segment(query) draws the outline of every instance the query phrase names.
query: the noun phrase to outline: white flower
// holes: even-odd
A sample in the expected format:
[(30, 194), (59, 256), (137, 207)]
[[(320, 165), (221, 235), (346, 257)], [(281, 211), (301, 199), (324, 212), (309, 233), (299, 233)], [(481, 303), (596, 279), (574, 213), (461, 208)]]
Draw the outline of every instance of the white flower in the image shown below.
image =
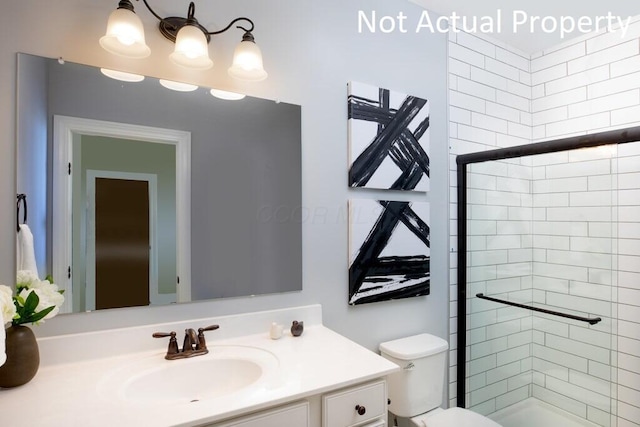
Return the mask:
[(59, 290), (58, 286), (52, 283), (51, 283), (47, 280), (37, 280), (32, 282), (29, 288), (36, 289), (40, 289), (44, 290), (48, 292), (56, 292), (56, 294)]
[(13, 318), (16, 313), (16, 308), (13, 301), (12, 294), (12, 289), (5, 285), (0, 285), (0, 320), (2, 320), (2, 324), (0, 324), (0, 327), (4, 327), (4, 324), (11, 322)]
[[(37, 293), (40, 299), (41, 304), (38, 307), (38, 311), (45, 309), (53, 305), (56, 307), (43, 319), (49, 319), (58, 314), (60, 308), (64, 302), (64, 296), (60, 293), (57, 285), (52, 284), (45, 280), (37, 283), (37, 285), (32, 285), (32, 287)], [(45, 302), (43, 306), (43, 298)]]
[[(17, 271), (16, 281), (17, 283), (16, 287), (18, 294), (16, 297), (11, 297), (11, 290), (9, 289), (9, 297), (12, 301), (15, 308), (12, 316), (17, 318), (12, 320), (15, 324), (34, 323), (39, 323), (46, 319), (52, 318), (59, 313), (59, 309), (64, 302), (64, 297), (60, 292), (58, 286), (46, 280), (40, 280), (34, 272), (23, 270)], [(29, 297), (33, 293), (38, 297), (38, 303), (36, 308), (26, 304)], [(51, 310), (43, 317), (43, 312), (48, 309)]]
[(35, 310), (36, 314), (52, 306), (56, 307), (43, 318), (48, 319), (52, 318), (59, 313), (59, 308), (64, 301), (64, 296), (57, 291), (57, 286), (46, 283), (50, 286), (45, 286), (39, 283), (39, 287), (26, 288), (21, 291), (19, 295), (25, 302), (32, 291), (39, 297), (39, 302)]
[(17, 287), (31, 287), (34, 282), (39, 282), (39, 277), (33, 272), (29, 270), (18, 270), (17, 273), (16, 284), (17, 282)]

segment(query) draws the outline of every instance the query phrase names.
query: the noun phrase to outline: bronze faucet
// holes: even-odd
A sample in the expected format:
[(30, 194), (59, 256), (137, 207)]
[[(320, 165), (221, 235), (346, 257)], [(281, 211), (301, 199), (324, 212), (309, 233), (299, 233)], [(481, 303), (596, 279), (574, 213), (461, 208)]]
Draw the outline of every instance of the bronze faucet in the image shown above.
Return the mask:
[(185, 335), (183, 343), (182, 352), (188, 351), (192, 351), (194, 350), (194, 346), (196, 345), (198, 341), (196, 333), (194, 329), (192, 328), (188, 328), (190, 329), (185, 329)]
[(180, 350), (177, 343), (176, 332), (173, 331), (168, 333), (162, 332), (157, 332), (151, 335), (156, 338), (170, 337), (168, 349), (164, 359), (171, 360), (193, 357), (206, 354), (208, 353), (204, 332), (218, 329), (219, 325), (212, 325), (207, 327), (198, 329), (198, 335), (193, 328), (186, 329), (183, 344), (183, 348)]

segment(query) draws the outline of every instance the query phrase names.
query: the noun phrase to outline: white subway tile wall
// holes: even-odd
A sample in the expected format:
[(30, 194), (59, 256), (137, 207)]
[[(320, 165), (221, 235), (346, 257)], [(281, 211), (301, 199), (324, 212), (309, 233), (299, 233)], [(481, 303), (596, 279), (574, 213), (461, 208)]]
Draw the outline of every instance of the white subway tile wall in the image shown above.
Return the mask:
[[(532, 158), (471, 165), (469, 181), (468, 295), (484, 292), (497, 297), (586, 316), (600, 316), (604, 321), (594, 326), (469, 298), (468, 307), (466, 404), (484, 415), (532, 396), (600, 425), (611, 427), (640, 426), (640, 211), (640, 142), (612, 147), (551, 154)], [(451, 245), (451, 307), (457, 304), (456, 221), (456, 155), (640, 125), (640, 19), (636, 18), (624, 40), (618, 33), (600, 33), (530, 56), (497, 42), (462, 32), (449, 40), (449, 78), (457, 80), (450, 90)], [(456, 348), (450, 355), (450, 406), (456, 406)], [(451, 310), (451, 342), (458, 338), (456, 311)]]
[[(534, 124), (543, 126), (533, 140), (543, 140), (576, 133), (583, 134), (607, 130), (615, 127), (640, 125), (640, 115), (636, 114), (640, 109), (640, 21), (635, 20), (624, 40), (618, 32), (596, 34), (577, 43), (531, 60), (532, 82), (536, 88), (536, 95), (531, 104)], [(583, 120), (564, 120), (582, 117)], [(558, 108), (557, 115), (550, 111)]]
[[(531, 225), (533, 201), (531, 194), (532, 167), (520, 160), (474, 164), (469, 175), (468, 272), (469, 288), (474, 293), (483, 292), (520, 302), (531, 303), (533, 296), (531, 289), (532, 253)], [(510, 51), (474, 36), (460, 33), (450, 44), (450, 74), (456, 76), (457, 86), (450, 90), (451, 108), (450, 115), (451, 129), (457, 136), (451, 140), (451, 170), (455, 173), (455, 155), (529, 143), (532, 137), (531, 95), (531, 80), (528, 57), (514, 50)], [(468, 303), (468, 324), (474, 327), (467, 331), (467, 402), (478, 412), (487, 414), (531, 396), (532, 348), (532, 330), (531, 313), (472, 297)], [(456, 406), (456, 353), (451, 353), (450, 406)], [(451, 280), (452, 303), (456, 300), (456, 270), (452, 265)], [(451, 323), (455, 324), (455, 309), (451, 314)], [(451, 333), (452, 342), (457, 337), (455, 328)], [(456, 199), (452, 199), (452, 213), (456, 208)], [(452, 245), (452, 255), (458, 249)], [(452, 193), (456, 184), (452, 179)]]

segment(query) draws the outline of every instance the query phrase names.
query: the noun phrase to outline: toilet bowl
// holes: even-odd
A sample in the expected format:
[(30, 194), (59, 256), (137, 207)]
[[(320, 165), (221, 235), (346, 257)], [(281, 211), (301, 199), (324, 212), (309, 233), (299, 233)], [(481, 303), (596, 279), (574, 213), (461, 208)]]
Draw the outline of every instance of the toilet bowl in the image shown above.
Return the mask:
[(501, 427), (497, 423), (475, 412), (462, 408), (441, 409), (446, 368), (446, 353), (448, 349), (448, 343), (441, 338), (428, 334), (422, 334), (381, 343), (379, 348), (382, 356), (401, 366), (401, 371), (388, 375), (389, 412), (399, 417), (409, 418), (413, 426), (418, 427)]

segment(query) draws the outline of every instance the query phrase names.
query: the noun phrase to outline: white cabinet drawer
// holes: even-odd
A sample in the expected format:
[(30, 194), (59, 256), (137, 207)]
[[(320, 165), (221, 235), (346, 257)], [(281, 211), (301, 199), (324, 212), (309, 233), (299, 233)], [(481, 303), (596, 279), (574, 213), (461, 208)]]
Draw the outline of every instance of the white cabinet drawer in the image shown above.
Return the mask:
[(213, 425), (217, 427), (309, 427), (309, 403), (305, 401), (299, 403), (264, 411), (251, 416), (241, 417), (228, 422)]
[(323, 407), (322, 427), (346, 427), (360, 425), (387, 415), (386, 409), (387, 397), (386, 383), (383, 379), (374, 382), (350, 388), (333, 393), (324, 395), (322, 403)]

